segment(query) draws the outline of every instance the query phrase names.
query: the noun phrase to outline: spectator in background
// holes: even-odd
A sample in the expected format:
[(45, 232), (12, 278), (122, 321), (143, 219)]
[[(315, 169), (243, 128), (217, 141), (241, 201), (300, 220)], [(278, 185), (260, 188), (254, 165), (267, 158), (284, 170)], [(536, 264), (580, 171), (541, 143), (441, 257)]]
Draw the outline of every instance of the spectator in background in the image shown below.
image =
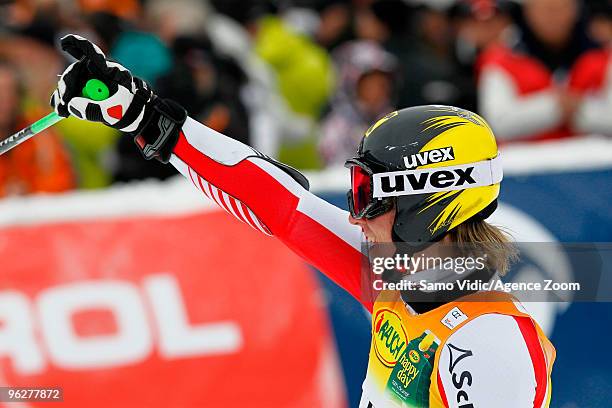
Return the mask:
[(438, 103), (466, 107), (469, 103), (463, 96), (473, 92), (471, 73), (463, 74), (454, 59), (452, 45), (452, 31), (449, 18), (445, 9), (427, 1), (422, 1), (418, 7), (408, 6), (406, 2), (399, 0), (379, 0), (358, 10), (356, 16), (356, 35), (360, 38), (378, 42), (389, 52), (399, 59), (402, 82), (396, 85), (399, 89), (397, 106), (404, 107), (425, 104)]
[(400, 98), (401, 107), (416, 105), (438, 103), (456, 106), (465, 107), (465, 103), (461, 101), (464, 91), (471, 86), (469, 77), (463, 77), (454, 59), (452, 46), (451, 27), (449, 18), (445, 10), (433, 7), (425, 2), (416, 12), (413, 20), (415, 29), (408, 56), (403, 59), (404, 68), (404, 84)]
[(296, 31), (306, 35), (311, 38), (319, 45), (330, 51), (344, 42), (354, 39), (353, 30), (353, 7), (350, 0), (291, 0), (286, 2), (282, 12), (285, 23), (290, 26)]
[[(23, 143), (20, 147), (0, 156), (0, 197), (15, 195), (21, 195), (42, 192), (60, 192), (74, 188), (75, 180), (68, 154), (65, 150), (56, 132), (52, 128), (48, 130), (29, 141)], [(0, 137), (4, 139), (39, 118), (41, 112), (35, 109), (28, 113), (22, 110), (24, 102), (23, 85), (20, 81), (17, 69), (12, 65), (6, 62), (0, 61), (0, 87), (2, 94), (0, 101)]]
[(379, 45), (373, 42), (364, 41), (348, 42), (336, 50), (333, 55), (337, 68), (339, 79), (338, 89), (331, 105), (331, 110), (324, 118), (322, 122), (319, 149), (324, 162), (328, 166), (343, 165), (346, 160), (356, 153), (358, 144), (369, 125), (381, 117), (393, 110), (393, 98), (397, 65), (396, 58), (382, 49)]
[[(365, 1), (356, 7), (354, 19), (354, 31), (357, 39), (375, 43), (397, 58), (398, 79), (403, 79), (408, 76), (410, 71), (414, 65), (412, 61), (413, 57), (412, 52), (413, 47), (412, 28), (410, 21), (413, 16), (413, 8), (403, 1), (399, 0), (379, 0), (369, 2)], [(405, 107), (412, 103), (406, 98), (414, 92), (402, 80), (395, 84), (398, 106)]]
[(58, 25), (58, 5), (56, 1), (37, 2), (29, 1), (16, 1), (9, 4), (0, 17), (5, 17), (5, 21), (1, 21), (0, 27), (9, 29), (12, 34), (31, 38), (51, 46), (54, 42)]
[(214, 46), (221, 54), (232, 57), (247, 75), (248, 82), (239, 95), (249, 114), (249, 135), (252, 145), (260, 152), (281, 159), (297, 168), (314, 168), (320, 163), (315, 146), (315, 131), (322, 112), (333, 90), (333, 74), (332, 63), (326, 50), (317, 44), (311, 36), (312, 31), (304, 30), (304, 26), (291, 25), (296, 20), (285, 13), (293, 14), (284, 2), (282, 13), (271, 1), (261, 0), (246, 2), (229, 2), (222, 0), (211, 0), (216, 12), (212, 13), (207, 23), (207, 34)]
[(469, 79), (469, 84), (463, 87), (463, 94), (461, 98), (463, 107), (473, 111), (477, 111), (476, 72), (476, 65), (478, 58), (482, 52), (492, 45), (504, 41), (504, 37), (508, 37), (516, 34), (513, 29), (513, 25), (511, 13), (513, 4), (508, 1), (480, 0), (460, 0), (449, 10), (454, 29), (454, 52), (457, 63), (464, 77)]
[(236, 96), (240, 94), (241, 88), (246, 84), (247, 78), (238, 64), (231, 59), (217, 54), (206, 37), (200, 35), (200, 38), (182, 37), (176, 38), (172, 47), (175, 62), (171, 72), (159, 78), (157, 88), (161, 96), (174, 99), (187, 109), (198, 120), (215, 130), (225, 134), (230, 134), (234, 138), (249, 145), (249, 122), (246, 108)]
[(78, 0), (77, 2), (82, 11), (87, 14), (104, 13), (123, 19), (134, 19), (138, 18), (141, 12), (141, 1), (137, 0)]
[(612, 135), (612, 3), (602, 1), (593, 9), (592, 19), (590, 23), (592, 30), (596, 24), (597, 38), (604, 43), (605, 48), (587, 52), (577, 61), (570, 74), (568, 84), (570, 91), (577, 95), (582, 99), (572, 120), (572, 130), (577, 133), (586, 134)]
[[(49, 94), (57, 80), (57, 76), (69, 62), (58, 51), (56, 41), (64, 32), (78, 32), (91, 38), (96, 38), (89, 23), (93, 18), (80, 9), (81, 3), (49, 0), (43, 2), (27, 1), (19, 1), (5, 7), (0, 14), (0, 32), (7, 32), (0, 36), (0, 55), (8, 60), (17, 67), (25, 90), (23, 100), (24, 112), (21, 116), (23, 120), (28, 119), (27, 123), (31, 123), (48, 113)], [(83, 188), (99, 188), (109, 185), (112, 181), (107, 159), (114, 146), (118, 133), (108, 127), (79, 120), (65, 119), (46, 132), (55, 136), (59, 144), (60, 136), (62, 142), (59, 146), (64, 152), (64, 157), (70, 155), (74, 187)], [(19, 149), (31, 149), (21, 145)], [(27, 143), (39, 143), (35, 140)], [(101, 7), (103, 2), (97, 2)], [(108, 44), (107, 40), (101, 44)]]
[(172, 67), (173, 62), (171, 52), (168, 46), (154, 33), (134, 29), (130, 29), (123, 32), (116, 38), (110, 50), (110, 54), (124, 65), (136, 76), (138, 76), (149, 83), (154, 84), (160, 77), (168, 72)]
[(328, 50), (332, 50), (343, 42), (350, 40), (353, 36), (352, 29), (352, 10), (350, 0), (318, 0), (316, 6), (316, 10), (319, 17), (319, 23), (315, 34), (315, 38), (318, 44), (324, 47)]
[[(194, 109), (198, 102), (198, 92), (200, 88), (194, 82), (191, 70), (180, 60), (180, 56), (173, 48), (177, 39), (182, 36), (196, 36), (203, 35), (207, 9), (205, 2), (181, 0), (172, 3), (156, 0), (145, 2), (143, 10), (139, 10), (140, 20), (131, 25), (128, 21), (118, 25), (124, 29), (116, 36), (111, 44), (111, 55), (127, 67), (134, 75), (139, 76), (160, 90), (160, 96), (170, 96), (182, 101), (188, 100), (192, 104), (184, 104), (189, 109)], [(176, 174), (174, 170), (153, 161), (143, 161), (140, 153), (131, 138), (120, 138), (117, 143), (114, 176), (115, 181), (122, 182), (150, 178), (165, 179)]]
[(578, 58), (596, 45), (587, 37), (584, 25), (580, 18), (581, 4), (576, 0), (525, 0), (519, 24), (521, 31), (520, 37), (514, 43), (496, 44), (483, 53), (479, 62), (479, 81), (478, 86), (480, 111), (492, 126), (498, 138), (502, 140), (539, 140), (570, 136), (569, 124), (580, 103), (580, 97), (566, 88), (567, 75)]
[(257, 18), (255, 28), (256, 32), (254, 45), (256, 53), (267, 63), (271, 66), (275, 73), (280, 93), (294, 113), (314, 119), (318, 119), (333, 89), (333, 70), (331, 61), (327, 52), (307, 37), (294, 31), (277, 15), (267, 14)]
[(612, 42), (612, 25), (610, 24), (612, 4), (611, 0), (590, 0), (586, 2), (589, 14), (588, 29), (590, 36), (602, 46), (609, 46)]
[(108, 50), (112, 44), (114, 44), (117, 38), (124, 30), (126, 22), (116, 15), (110, 13), (105, 11), (97, 11), (90, 14), (86, 15), (86, 19), (99, 39), (99, 43), (97, 44), (100, 48)]

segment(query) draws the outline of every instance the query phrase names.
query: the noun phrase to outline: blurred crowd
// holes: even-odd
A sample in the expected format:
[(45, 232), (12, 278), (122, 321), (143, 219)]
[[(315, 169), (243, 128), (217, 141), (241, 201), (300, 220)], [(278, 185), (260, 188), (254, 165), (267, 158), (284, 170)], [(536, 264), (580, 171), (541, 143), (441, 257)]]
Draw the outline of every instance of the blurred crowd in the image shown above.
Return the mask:
[[(58, 49), (59, 38), (68, 33), (77, 33), (97, 43), (107, 54), (150, 83), (160, 96), (176, 99), (196, 120), (303, 170), (342, 165), (353, 154), (362, 135), (371, 123), (393, 109), (432, 103), (455, 105), (481, 113), (490, 123), (501, 143), (548, 140), (589, 134), (612, 135), (612, 0), (368, 0), (0, 0), (0, 138), (6, 137), (46, 114), (57, 76), (71, 61)], [(176, 174), (171, 167), (143, 159), (131, 140), (104, 126), (69, 118), (0, 158), (0, 196), (104, 187), (116, 182), (153, 177), (163, 179)]]

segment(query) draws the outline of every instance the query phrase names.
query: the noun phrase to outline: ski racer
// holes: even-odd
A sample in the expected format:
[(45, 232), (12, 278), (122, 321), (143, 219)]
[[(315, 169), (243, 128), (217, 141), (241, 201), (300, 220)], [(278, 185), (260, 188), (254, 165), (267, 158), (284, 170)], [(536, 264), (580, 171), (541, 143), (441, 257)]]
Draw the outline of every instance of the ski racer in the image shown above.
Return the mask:
[[(267, 236), (274, 236), (364, 304), (372, 314), (372, 341), (360, 408), (409, 407), (513, 408), (550, 406), (551, 373), (555, 350), (539, 327), (514, 298), (504, 293), (459, 291), (441, 296), (434, 292), (407, 290), (384, 290), (372, 296), (361, 269), (368, 249), (383, 243), (408, 244), (411, 255), (439, 250), (443, 243), (473, 243), (494, 249), (486, 271), (504, 272), (511, 252), (504, 234), (484, 220), (495, 210), (502, 175), (495, 138), (488, 124), (476, 114), (448, 106), (422, 106), (392, 112), (371, 126), (360, 144), (356, 157), (347, 161), (351, 176), (348, 213), (309, 193), (307, 179), (296, 170), (191, 119), (178, 103), (157, 97), (150, 87), (116, 62), (109, 61), (98, 47), (82, 37), (70, 34), (60, 41), (63, 49), (78, 60), (63, 72), (50, 102), (59, 115), (100, 122), (131, 135), (146, 158), (172, 164), (203, 193), (231, 215)], [(80, 97), (84, 85), (89, 78), (101, 79), (109, 88), (110, 97), (100, 102)], [(420, 270), (414, 276), (431, 276), (436, 270)], [(475, 276), (478, 272), (469, 271), (461, 276)], [(389, 269), (402, 276), (399, 269)]]

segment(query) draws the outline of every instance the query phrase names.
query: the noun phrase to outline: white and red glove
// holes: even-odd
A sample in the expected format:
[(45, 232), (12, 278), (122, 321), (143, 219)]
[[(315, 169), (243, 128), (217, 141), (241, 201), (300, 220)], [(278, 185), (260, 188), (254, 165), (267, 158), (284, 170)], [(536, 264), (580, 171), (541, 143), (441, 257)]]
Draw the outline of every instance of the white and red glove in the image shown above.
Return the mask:
[[(166, 163), (178, 138), (178, 133), (187, 116), (185, 110), (173, 101), (158, 98), (144, 81), (131, 75), (128, 69), (117, 63), (109, 61), (99, 47), (82, 37), (70, 34), (61, 39), (61, 48), (78, 60), (66, 68), (59, 80), (57, 87), (51, 98), (51, 104), (57, 114), (64, 117), (74, 116), (80, 119), (102, 123), (134, 136), (136, 143), (147, 159), (156, 158)], [(82, 96), (83, 89), (89, 79), (98, 79), (106, 85), (109, 91), (109, 97), (99, 102)]]

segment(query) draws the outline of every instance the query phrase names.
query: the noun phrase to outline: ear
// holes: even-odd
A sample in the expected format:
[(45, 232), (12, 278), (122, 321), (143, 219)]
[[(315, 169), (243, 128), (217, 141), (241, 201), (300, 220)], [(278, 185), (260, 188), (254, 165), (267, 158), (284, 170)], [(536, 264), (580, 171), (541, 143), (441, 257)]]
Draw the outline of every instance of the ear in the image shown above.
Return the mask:
[(446, 234), (439, 242), (443, 243), (444, 244), (451, 244), (453, 241), (451, 237), (451, 234)]

